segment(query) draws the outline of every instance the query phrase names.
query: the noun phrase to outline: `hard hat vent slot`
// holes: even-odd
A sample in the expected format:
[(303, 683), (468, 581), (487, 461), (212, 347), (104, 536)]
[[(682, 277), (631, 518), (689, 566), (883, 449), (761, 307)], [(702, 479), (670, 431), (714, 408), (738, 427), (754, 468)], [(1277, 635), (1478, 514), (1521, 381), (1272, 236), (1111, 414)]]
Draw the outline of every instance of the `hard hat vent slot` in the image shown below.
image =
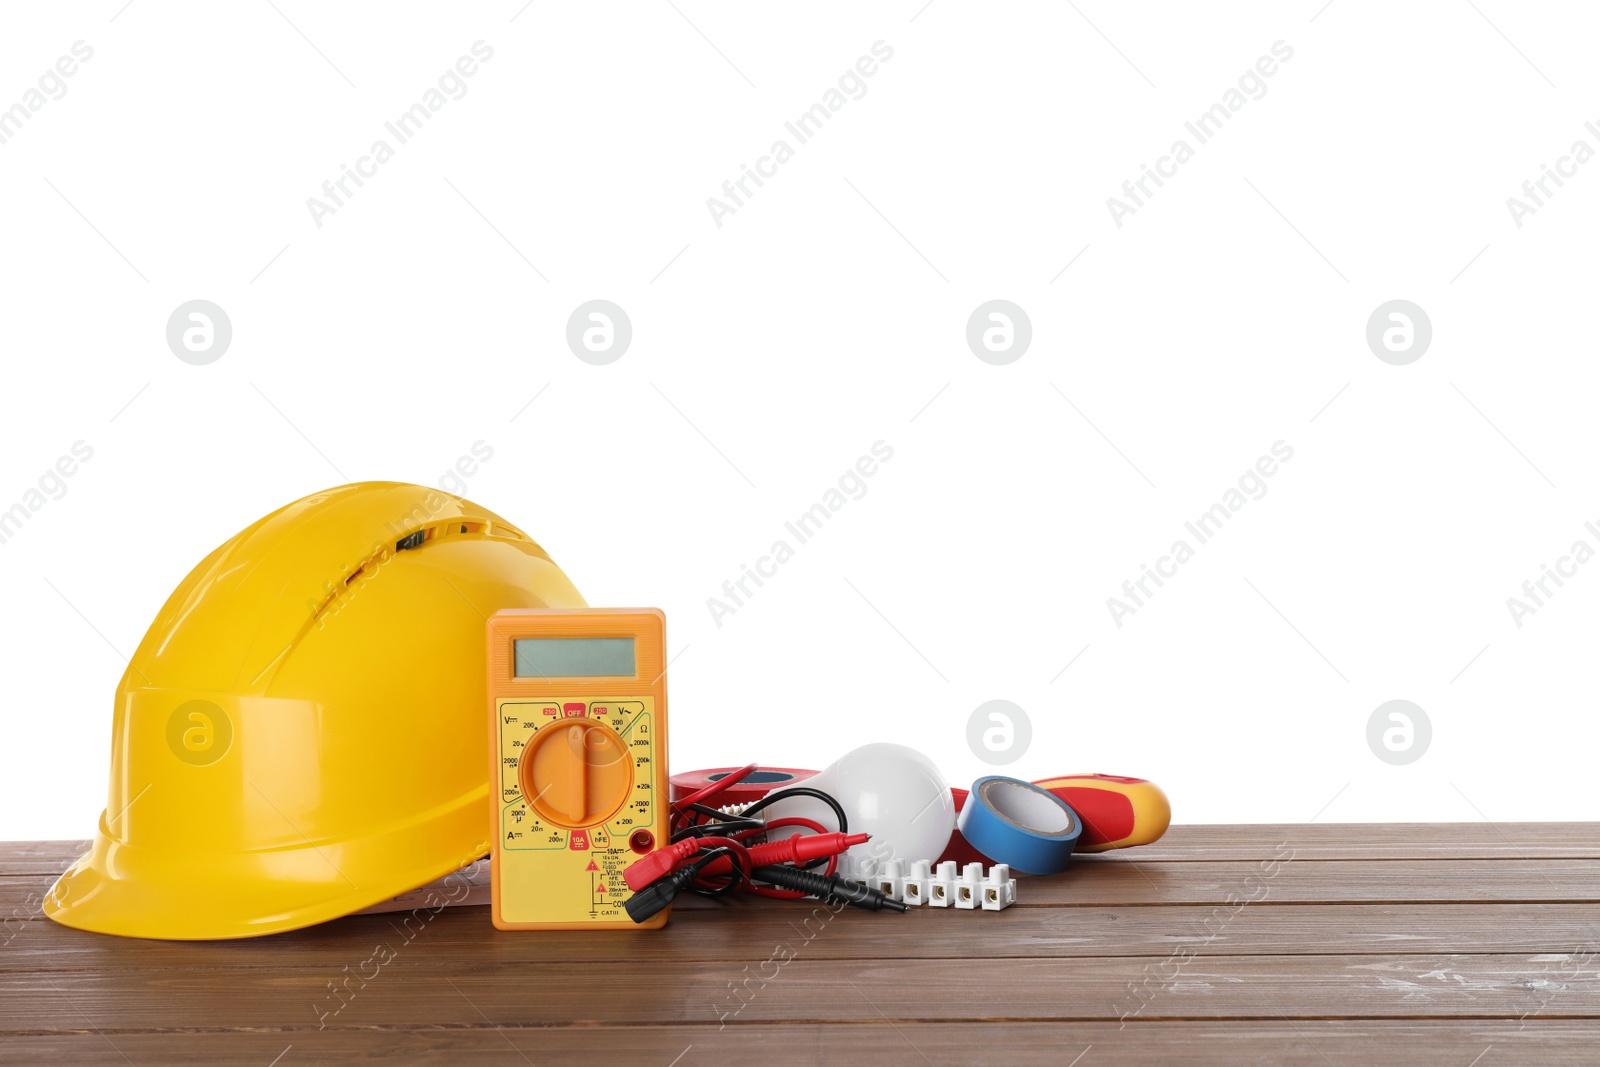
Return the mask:
[(423, 529), (414, 532), (398, 540), (395, 547), (396, 551), (404, 551), (418, 547), (426, 541), (431, 531), (427, 529)]
[[(485, 535), (491, 533), (491, 525), (488, 521), (453, 520), (417, 530), (399, 539), (395, 544), (395, 551), (399, 552), (417, 548), (439, 536), (460, 535)], [(506, 533), (515, 536), (514, 532), (507, 529)]]

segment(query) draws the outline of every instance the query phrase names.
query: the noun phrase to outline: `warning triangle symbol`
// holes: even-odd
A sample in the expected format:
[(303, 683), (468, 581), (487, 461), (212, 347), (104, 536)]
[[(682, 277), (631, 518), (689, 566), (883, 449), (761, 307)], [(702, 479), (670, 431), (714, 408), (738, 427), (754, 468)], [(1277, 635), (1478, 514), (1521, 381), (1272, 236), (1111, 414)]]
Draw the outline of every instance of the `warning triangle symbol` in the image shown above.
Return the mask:
[(587, 871), (599, 871), (599, 868), (595, 860), (592, 859), (585, 869)]
[(602, 884), (597, 887), (597, 893), (603, 894), (607, 892), (606, 886)]

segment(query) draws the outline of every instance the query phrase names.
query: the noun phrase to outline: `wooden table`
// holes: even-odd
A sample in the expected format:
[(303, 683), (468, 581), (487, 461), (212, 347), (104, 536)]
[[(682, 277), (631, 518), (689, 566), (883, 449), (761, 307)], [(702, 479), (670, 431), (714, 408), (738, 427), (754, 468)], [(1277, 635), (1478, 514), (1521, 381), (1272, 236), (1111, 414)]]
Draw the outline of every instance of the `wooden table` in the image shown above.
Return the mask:
[(38, 899), (81, 846), (65, 842), (0, 844), (0, 911), (7, 915), (0, 961), (0, 1063), (296, 1066), (357, 1061), (502, 1065), (842, 1064), (1176, 1065), (1425, 1063), (1477, 1067), (1600, 1063), (1600, 832), (1595, 824), (1478, 825), (1178, 826), (1153, 847), (1078, 860), (1061, 876), (1021, 880), (1018, 905), (1002, 913), (816, 911), (813, 906), (743, 898), (728, 905), (692, 898), (661, 932), (497, 934), (482, 907), (451, 908), (407, 927), (398, 916), (360, 916), (266, 939), (206, 944), (129, 940), (70, 931), (39, 916)]

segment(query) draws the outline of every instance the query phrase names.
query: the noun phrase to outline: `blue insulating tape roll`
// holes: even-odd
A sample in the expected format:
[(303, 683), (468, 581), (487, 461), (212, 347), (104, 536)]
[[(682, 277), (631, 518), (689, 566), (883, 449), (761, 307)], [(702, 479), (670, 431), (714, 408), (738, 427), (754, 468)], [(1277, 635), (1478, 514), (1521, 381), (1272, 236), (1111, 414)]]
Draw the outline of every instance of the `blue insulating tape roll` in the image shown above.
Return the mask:
[(1082, 830), (1082, 821), (1069, 805), (1050, 792), (1031, 783), (1003, 776), (987, 776), (975, 782), (958, 818), (958, 830), (970, 845), (992, 860), (1029, 874), (1051, 874), (1065, 869)]

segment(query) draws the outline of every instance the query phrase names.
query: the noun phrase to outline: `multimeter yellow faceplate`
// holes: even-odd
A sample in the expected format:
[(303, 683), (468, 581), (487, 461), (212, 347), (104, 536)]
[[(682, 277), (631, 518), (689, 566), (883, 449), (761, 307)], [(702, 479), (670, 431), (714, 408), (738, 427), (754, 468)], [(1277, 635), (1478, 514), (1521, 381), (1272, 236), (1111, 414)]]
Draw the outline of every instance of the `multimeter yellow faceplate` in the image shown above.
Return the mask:
[(664, 617), (657, 609), (516, 610), (495, 613), (488, 624), (491, 773), (495, 815), (492, 837), (492, 919), (503, 930), (659, 926), (667, 920), (666, 910), (641, 925), (633, 923), (622, 906), (631, 895), (622, 875), (627, 865), (669, 839)]

